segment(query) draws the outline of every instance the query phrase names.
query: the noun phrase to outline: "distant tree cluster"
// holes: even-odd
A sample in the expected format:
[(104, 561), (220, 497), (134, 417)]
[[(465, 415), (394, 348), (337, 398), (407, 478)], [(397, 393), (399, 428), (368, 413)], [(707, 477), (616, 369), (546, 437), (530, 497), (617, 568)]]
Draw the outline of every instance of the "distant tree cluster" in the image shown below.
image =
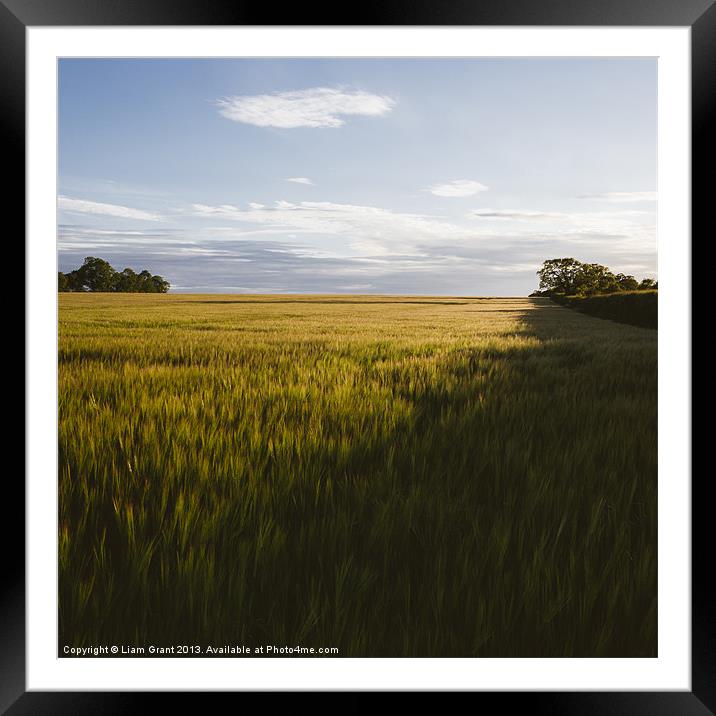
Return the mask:
[(166, 293), (170, 287), (170, 282), (158, 275), (152, 275), (147, 269), (137, 273), (129, 267), (118, 273), (107, 261), (100, 258), (87, 257), (81, 267), (68, 273), (58, 272), (58, 291), (63, 292), (112, 292), (135, 293)]
[(589, 296), (630, 291), (651, 290), (658, 289), (658, 282), (648, 278), (639, 281), (633, 276), (620, 273), (614, 274), (608, 267), (598, 264), (583, 263), (573, 258), (558, 258), (544, 261), (542, 268), (536, 272), (540, 279), (539, 291), (535, 291), (531, 296)]

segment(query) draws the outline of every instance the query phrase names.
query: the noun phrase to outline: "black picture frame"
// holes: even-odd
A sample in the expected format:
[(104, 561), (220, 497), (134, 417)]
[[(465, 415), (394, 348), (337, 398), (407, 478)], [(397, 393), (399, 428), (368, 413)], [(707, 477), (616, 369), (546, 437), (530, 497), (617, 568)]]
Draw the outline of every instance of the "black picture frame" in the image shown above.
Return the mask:
[[(275, 23), (277, 11), (260, 4), (237, 2), (226, 4), (188, 0), (0, 0), (0, 119), (6, 186), (6, 206), (17, 236), (24, 235), (25, 175), (25, 29), (34, 26), (150, 25), (391, 25), (572, 26), (679, 26), (692, 28), (692, 236), (705, 230), (707, 206), (712, 203), (711, 190), (715, 154), (709, 138), (716, 107), (716, 8), (711, 0), (517, 0), (507, 2), (448, 0), (438, 3), (385, 0), (352, 6), (349, 17), (302, 5), (289, 6), (279, 12), (281, 23)], [(709, 580), (710, 502), (706, 497), (707, 474), (696, 472), (692, 481), (692, 690), (688, 692), (479, 692), (472, 694), (477, 707), (489, 708), (489, 702), (499, 698), (500, 706), (533, 713), (566, 714), (716, 714), (716, 598)], [(193, 703), (197, 695), (165, 693), (25, 692), (25, 554), (15, 547), (22, 529), (22, 516), (19, 525), (5, 519), (4, 581), (0, 595), (0, 712), (13, 716), (67, 713), (78, 714), (133, 713), (158, 706), (157, 700), (180, 696), (185, 707)], [(24, 485), (8, 469), (3, 486), (6, 510), (20, 517), (25, 499)]]

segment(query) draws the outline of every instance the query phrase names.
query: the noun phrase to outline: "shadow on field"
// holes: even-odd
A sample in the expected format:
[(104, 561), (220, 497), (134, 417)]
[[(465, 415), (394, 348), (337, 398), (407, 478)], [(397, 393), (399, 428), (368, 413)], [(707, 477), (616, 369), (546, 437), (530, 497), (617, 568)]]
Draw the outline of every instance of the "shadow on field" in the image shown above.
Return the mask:
[[(229, 644), (336, 647), (348, 657), (657, 657), (656, 546), (656, 332), (588, 317), (544, 299), (528, 299), (502, 333), (483, 338), (386, 353), (385, 341), (368, 342), (335, 357), (327, 346), (301, 344), (291, 359), (313, 368), (335, 358), (343, 367), (340, 374), (342, 382), (310, 395), (294, 384), (258, 405), (246, 404), (246, 438), (236, 410), (221, 424), (199, 370), (189, 374), (208, 393), (182, 435), (171, 422), (160, 425), (167, 444), (97, 446), (69, 440), (60, 443), (60, 521), (68, 551), (60, 561), (60, 644), (101, 644)], [(170, 471), (172, 455), (187, 455), (180, 474)]]

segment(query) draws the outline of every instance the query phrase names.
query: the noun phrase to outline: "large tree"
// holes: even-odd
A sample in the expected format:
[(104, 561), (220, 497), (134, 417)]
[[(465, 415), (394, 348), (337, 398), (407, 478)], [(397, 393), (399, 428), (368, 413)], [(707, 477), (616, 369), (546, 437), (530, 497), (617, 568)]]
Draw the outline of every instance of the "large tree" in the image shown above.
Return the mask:
[(166, 293), (170, 287), (170, 282), (158, 275), (152, 275), (147, 269), (138, 274), (132, 268), (126, 268), (119, 273), (104, 259), (93, 257), (86, 257), (81, 267), (66, 274), (58, 272), (58, 291), (121, 292), (137, 292)]
[(573, 258), (558, 258), (544, 261), (543, 266), (537, 273), (540, 279), (540, 290), (534, 295), (554, 295), (559, 294), (571, 296), (583, 296), (653, 288), (657, 288), (658, 284), (650, 279), (645, 279), (640, 283), (632, 276), (621, 273), (615, 274), (607, 267), (596, 263), (583, 263)]
[(100, 258), (92, 257), (87, 257), (79, 270), (80, 278), (82, 284), (87, 290), (97, 292), (109, 292), (115, 289), (116, 272), (108, 262)]
[(537, 273), (540, 279), (540, 290), (556, 293), (573, 294), (576, 290), (577, 282), (580, 269), (582, 264), (574, 258), (558, 258), (544, 261), (543, 266)]

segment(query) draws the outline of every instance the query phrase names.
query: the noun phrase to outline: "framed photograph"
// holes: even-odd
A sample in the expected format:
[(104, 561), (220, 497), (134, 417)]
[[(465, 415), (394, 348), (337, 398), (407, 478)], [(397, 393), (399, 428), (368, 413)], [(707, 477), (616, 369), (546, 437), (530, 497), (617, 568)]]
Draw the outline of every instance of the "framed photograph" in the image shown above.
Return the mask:
[(26, 545), (3, 591), (2, 708), (11, 714), (124, 712), (142, 707), (143, 692), (290, 691), (473, 691), (483, 698), (520, 700), (531, 712), (708, 713), (714, 710), (713, 610), (699, 551), (709, 540), (691, 468), (691, 236), (708, 184), (691, 180), (692, 171), (711, 164), (706, 139), (712, 108), (716, 12), (708, 1), (656, 9), (645, 4), (477, 8), (458, 3), (432, 10), (386, 4), (346, 24), (300, 19), (273, 26), (257, 10), (202, 10), (189, 4), (16, 3), (4, 0), (0, 12), (8, 164), (27, 179), (12, 186), (26, 235), (26, 487)]

